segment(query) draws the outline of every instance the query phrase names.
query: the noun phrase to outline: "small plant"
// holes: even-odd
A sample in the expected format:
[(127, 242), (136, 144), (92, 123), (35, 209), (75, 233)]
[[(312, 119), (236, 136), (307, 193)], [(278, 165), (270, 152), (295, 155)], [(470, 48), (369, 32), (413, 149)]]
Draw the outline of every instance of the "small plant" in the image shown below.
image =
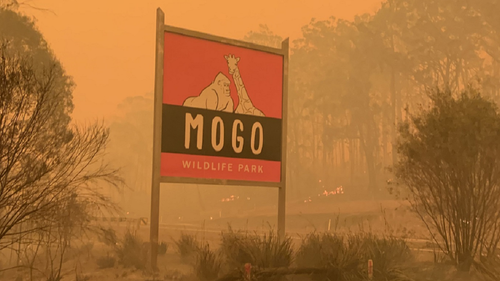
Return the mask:
[(393, 237), (378, 237), (369, 233), (367, 234), (361, 234), (358, 236), (362, 246), (363, 251), (362, 252), (364, 260), (372, 259), (377, 266), (374, 269), (374, 273), (380, 278), (384, 280), (408, 280), (403, 272), (404, 267), (413, 260), (412, 254), (405, 240)]
[(449, 257), (445, 254), (439, 251), (436, 251), (436, 249), (433, 249), (433, 258), (434, 264), (445, 264), (448, 260), (449, 262)]
[(296, 257), (296, 262), (299, 267), (325, 267), (330, 269), (326, 275), (319, 275), (313, 276), (313, 280), (357, 280), (366, 275), (366, 264), (369, 259), (373, 260), (375, 265), (374, 272), (380, 280), (409, 280), (403, 273), (403, 265), (413, 259), (409, 248), (403, 239), (391, 237), (384, 237), (380, 238), (370, 233), (359, 233), (347, 235), (341, 235), (326, 233), (321, 235), (316, 233), (313, 233), (306, 236), (303, 240)]
[(230, 227), (228, 232), (222, 234), (221, 241), (221, 249), (227, 259), (227, 264), (233, 268), (240, 268), (246, 263), (251, 263), (251, 264), (261, 268), (287, 267), (291, 264), (293, 253), (291, 237), (287, 237), (283, 240), (280, 240), (275, 232), (271, 230), (262, 236), (255, 233), (251, 234), (238, 232), (233, 232)]
[(209, 281), (214, 280), (218, 278), (221, 271), (222, 264), (220, 256), (212, 251), (210, 249), (208, 243), (204, 246), (199, 248), (196, 258), (195, 271), (196, 275), (200, 281)]
[(254, 261), (255, 265), (263, 268), (270, 267), (287, 267), (291, 264), (293, 255), (292, 240), (290, 237), (286, 237), (285, 239), (281, 240), (274, 231), (271, 230), (267, 233), (262, 236), (256, 236), (261, 239), (252, 239), (254, 251), (254, 256), (256, 260)]
[(62, 276), (59, 275), (55, 273), (51, 273), (47, 278), (47, 281), (60, 281), (62, 280)]
[(296, 255), (296, 262), (298, 266), (305, 267), (321, 267), (326, 266), (327, 261), (324, 257), (327, 252), (339, 252), (339, 243), (342, 248), (344, 244), (343, 238), (339, 236), (335, 236), (328, 234), (321, 235), (314, 232), (309, 234), (302, 238), (302, 242)]
[(88, 242), (84, 244), (81, 247), (81, 251), (85, 253), (86, 253), (88, 258), (91, 258), (92, 254), (92, 251), (94, 244), (93, 242)]
[(253, 238), (246, 233), (235, 232), (229, 227), (229, 231), (221, 234), (221, 242), (220, 249), (224, 255), (226, 259), (226, 265), (232, 269), (236, 268), (240, 268), (246, 263), (251, 263), (253, 260), (251, 249), (250, 246), (252, 244), (250, 240)]
[[(475, 272), (485, 280), (500, 280), (500, 257), (495, 249), (486, 254), (480, 257), (480, 262), (474, 265)], [(450, 261), (448, 264), (452, 264)]]
[(114, 229), (110, 228), (108, 229), (102, 229), (100, 234), (98, 237), (99, 241), (103, 243), (108, 246), (115, 247), (118, 242), (118, 238)]
[(109, 256), (104, 256), (97, 259), (96, 262), (100, 270), (101, 269), (110, 268), (114, 267), (116, 260), (114, 257), (107, 255)]
[(91, 277), (90, 275), (82, 275), (76, 274), (75, 281), (88, 281), (92, 278)]
[(194, 257), (194, 255), (198, 252), (199, 248), (199, 244), (195, 236), (182, 233), (180, 238), (176, 241), (175, 242), (176, 245), (179, 253), (183, 259), (190, 259)]
[(139, 237), (135, 235), (128, 231), (125, 235), (123, 242), (116, 248), (116, 252), (118, 259), (119, 263), (126, 267), (134, 267), (137, 269), (143, 269), (146, 267), (147, 259), (147, 248), (143, 247), (143, 243)]
[(355, 237), (348, 237), (347, 239), (341, 235), (326, 233), (325, 234), (311, 233), (302, 239), (302, 243), (297, 253), (296, 262), (299, 267), (308, 267), (329, 268), (329, 272), (325, 274), (317, 274), (311, 277), (314, 280), (354, 280), (361, 276), (360, 267), (361, 263), (360, 252), (360, 243), (356, 243)]
[(168, 244), (164, 243), (166, 242), (161, 242), (158, 247), (158, 252), (157, 250), (158, 255), (165, 255), (168, 249)]
[(176, 269), (174, 270), (167, 270), (167, 271), (164, 276), (164, 280), (178, 280), (183, 279), (184, 275), (183, 277), (183, 273)]

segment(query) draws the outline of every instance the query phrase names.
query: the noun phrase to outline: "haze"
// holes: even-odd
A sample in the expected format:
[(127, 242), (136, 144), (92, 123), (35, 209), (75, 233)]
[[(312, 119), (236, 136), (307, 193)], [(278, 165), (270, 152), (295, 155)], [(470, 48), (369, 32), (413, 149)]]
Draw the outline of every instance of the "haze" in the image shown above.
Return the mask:
[(225, 0), (209, 1), (101, 1), (97, 0), (75, 1), (38, 0), (29, 2), (33, 6), (49, 10), (41, 12), (28, 8), (22, 9), (36, 17), (38, 26), (70, 75), (74, 77), (77, 87), (74, 92), (75, 109), (72, 117), (78, 121), (107, 117), (115, 113), (116, 108), (120, 101), (126, 97), (152, 92), (154, 83), (154, 45), (155, 11), (159, 6), (165, 12), (166, 24), (230, 38), (241, 39), (249, 31), (258, 29), (259, 24), (267, 24), (271, 31), (285, 38), (295, 39), (301, 36), (301, 27), (307, 24), (312, 18), (323, 19), (333, 16), (338, 18), (351, 19), (358, 14), (375, 11), (380, 5), (380, 0), (322, 1), (318, 0), (308, 1), (306, 6), (301, 0), (287, 1), (229, 1)]
[[(271, 275), (303, 278), (278, 280), (384, 281), (500, 281), (500, 20), (500, 0), (272, 0), (230, 1), (146, 0), (142, 1), (0, 0), (0, 280), (176, 280), (199, 281), (237, 281), (244, 272), (262, 280)], [(152, 192), (156, 9), (164, 11), (166, 25), (276, 48), (289, 38), (288, 72), (283, 72), (283, 52), (263, 51), (166, 32), (162, 106), (161, 176), (230, 179), (274, 183), (274, 187), (239, 186), (160, 183), (158, 238), (150, 237)], [(278, 193), (286, 190), (285, 226), (278, 234)], [(284, 148), (286, 152), (286, 175), (281, 171)], [(288, 104), (284, 104), (280, 94), (286, 85)], [(276, 188), (282, 178), (286, 176), (286, 189)], [(286, 135), (281, 135), (284, 115), (287, 122)]]

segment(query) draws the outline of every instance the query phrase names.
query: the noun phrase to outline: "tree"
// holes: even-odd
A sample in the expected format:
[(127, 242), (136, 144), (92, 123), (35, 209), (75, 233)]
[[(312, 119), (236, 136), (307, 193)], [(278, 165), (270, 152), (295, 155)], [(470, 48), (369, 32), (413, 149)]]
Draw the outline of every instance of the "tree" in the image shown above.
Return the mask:
[(397, 162), (394, 144), (390, 149), (388, 142), (395, 143), (396, 124), (406, 117), (404, 108), (408, 107), (412, 110), (422, 103), (429, 103), (424, 91), (431, 85), (447, 86), (459, 92), (472, 81), (480, 79), (483, 93), (497, 93), (499, 66), (491, 62), (492, 52), (497, 52), (498, 42), (493, 26), (498, 23), (492, 11), (489, 16), (483, 16), (478, 7), (485, 11), (498, 10), (493, 1), (481, 1), (471, 2), (460, 0), (420, 0), (416, 1), (390, 0), (385, 2), (380, 10), (373, 16), (360, 16), (351, 22), (332, 19), (323, 21), (313, 21), (303, 29), (303, 38), (295, 41), (290, 64), (290, 91), (291, 109), (297, 103), (297, 108), (304, 110), (293, 126), (300, 126), (295, 142), (301, 143), (310, 152), (302, 154), (301, 165), (319, 165), (311, 170), (332, 176), (333, 182), (338, 181), (347, 173), (346, 164), (336, 165), (337, 159), (343, 156), (343, 146), (336, 146), (335, 142), (348, 142), (347, 162), (351, 162), (351, 180), (365, 171), (370, 189), (375, 190), (383, 171), (379, 168), (389, 162)]
[(0, 0), (0, 8), (6, 9), (10, 8), (14, 8), (18, 7), (19, 4), (18, 3), (16, 0)]
[(281, 48), (281, 46), (283, 39), (282, 37), (276, 34), (272, 31), (270, 30), (268, 26), (264, 24), (260, 24), (259, 26), (259, 30), (257, 31), (251, 31), (246, 34), (243, 39), (244, 40), (253, 43), (266, 46), (277, 48)]
[[(300, 159), (298, 153), (297, 132), (296, 128), (300, 123), (300, 119), (298, 115), (302, 112), (303, 97), (293, 97), (292, 95), (293, 90), (289, 91), (288, 112), (288, 128), (287, 161), (287, 191), (287, 200), (301, 198), (301, 193), (298, 187), (301, 186), (301, 179), (307, 174), (309, 174), (300, 163)], [(276, 48), (280, 48), (283, 41), (282, 37), (276, 34), (265, 24), (260, 24), (258, 31), (250, 31), (244, 36), (243, 40), (257, 44)], [(248, 195), (252, 197), (256, 196), (257, 192), (249, 192)], [(298, 104), (300, 105), (298, 110), (293, 106)], [(293, 78), (289, 77), (290, 85)], [(295, 67), (291, 64), (290, 69)]]
[(4, 49), (12, 54), (17, 54), (23, 57), (30, 57), (31, 71), (36, 72), (39, 78), (44, 76), (48, 66), (50, 66), (51, 76), (52, 81), (51, 84), (53, 91), (58, 93), (58, 103), (54, 103), (55, 107), (51, 119), (58, 119), (57, 123), (63, 126), (67, 126), (71, 121), (70, 115), (74, 107), (72, 98), (72, 94), (74, 87), (73, 79), (66, 73), (60, 62), (49, 47), (48, 43), (44, 38), (40, 31), (37, 29), (33, 20), (13, 10), (0, 8), (0, 40), (9, 43), (2, 45)]
[[(75, 267), (70, 265), (64, 269), (63, 264), (67, 263), (68, 253), (78, 247), (73, 241), (83, 239), (81, 238), (99, 237), (105, 233), (105, 230), (93, 222), (93, 217), (100, 206), (96, 205), (92, 197), (86, 197), (76, 193), (72, 193), (69, 199), (61, 202), (61, 204), (52, 209), (47, 214), (52, 220), (46, 228), (39, 229), (24, 236), (18, 248), (20, 259), (20, 267), (27, 269), (31, 280), (60, 280), (68, 273), (68, 267), (73, 271)], [(77, 260), (75, 266), (78, 266), (79, 261)]]
[(47, 11), (49, 10), (47, 10), (42, 8), (36, 7), (30, 4), (31, 1), (27, 1), (9, 0), (0, 0), (0, 9), (11, 9), (13, 10), (18, 9), (21, 7), (26, 7), (31, 8), (36, 10)]
[(427, 227), (431, 236), (444, 253), (448, 255), (460, 271), (469, 271), (475, 260), (480, 256), (495, 257), (500, 239), (500, 149), (500, 115), (497, 107), (493, 102), (481, 97), (479, 92), (470, 87), (454, 98), (451, 91), (436, 90), (429, 95), (432, 101), (432, 106), (401, 125), (398, 145), (399, 161), (395, 167), (395, 173), (400, 182), (409, 189), (409, 201), (415, 211)]
[(135, 216), (146, 216), (149, 214), (143, 204), (149, 204), (149, 199), (148, 195), (151, 187), (151, 182), (153, 130), (153, 99), (151, 94), (139, 96), (127, 97), (118, 105), (117, 115), (109, 119), (110, 136), (109, 141), (109, 149), (107, 149), (107, 158), (111, 163), (115, 163), (120, 166), (120, 174), (124, 180), (127, 187), (124, 191), (119, 193), (119, 200), (123, 209)]
[[(384, 49), (370, 23), (372, 17), (364, 15), (351, 22), (333, 18), (323, 21), (313, 21), (302, 29), (304, 38), (296, 41), (291, 59), (290, 82), (290, 96), (293, 97), (292, 110), (298, 109), (298, 124), (304, 123), (303, 132), (297, 135), (300, 139), (295, 141), (304, 143), (310, 150), (308, 161), (302, 161), (301, 165), (310, 164), (325, 185), (323, 188), (330, 188), (347, 180), (346, 174), (350, 170), (350, 183), (354, 185), (355, 172), (365, 171), (368, 176), (368, 190), (373, 193), (377, 186), (377, 175), (380, 165), (377, 157), (379, 136), (377, 120), (381, 112), (380, 91), (374, 90), (373, 81), (381, 80), (379, 76), (373, 80), (380, 72), (379, 68), (383, 61), (381, 54)], [(350, 169), (346, 169), (345, 157), (351, 163)], [(366, 193), (367, 189), (358, 191)], [(301, 104), (295, 105), (298, 100)]]
[(102, 125), (96, 124), (85, 127), (68, 125), (66, 111), (61, 111), (61, 101), (65, 100), (66, 91), (62, 90), (57, 83), (59, 75), (58, 68), (50, 65), (40, 70), (28, 57), (17, 54), (5, 43), (0, 49), (0, 224), (0, 249), (7, 247), (24, 236), (39, 230), (50, 227), (59, 222), (51, 215), (53, 211), (69, 202), (75, 194), (83, 198), (91, 198), (94, 205), (108, 205), (109, 201), (102, 194), (95, 183), (101, 181), (116, 186), (120, 181), (114, 170), (104, 163), (99, 161), (105, 147), (110, 132)]

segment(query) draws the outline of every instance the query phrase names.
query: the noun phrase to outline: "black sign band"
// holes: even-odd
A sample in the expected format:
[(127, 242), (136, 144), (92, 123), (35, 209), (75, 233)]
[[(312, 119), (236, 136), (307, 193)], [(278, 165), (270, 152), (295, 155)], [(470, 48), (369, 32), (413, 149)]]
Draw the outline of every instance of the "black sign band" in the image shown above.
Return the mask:
[(178, 153), (195, 155), (216, 156), (277, 161), (281, 161), (282, 125), (282, 120), (280, 119), (239, 114), (180, 106), (163, 104), (162, 111), (162, 153)]

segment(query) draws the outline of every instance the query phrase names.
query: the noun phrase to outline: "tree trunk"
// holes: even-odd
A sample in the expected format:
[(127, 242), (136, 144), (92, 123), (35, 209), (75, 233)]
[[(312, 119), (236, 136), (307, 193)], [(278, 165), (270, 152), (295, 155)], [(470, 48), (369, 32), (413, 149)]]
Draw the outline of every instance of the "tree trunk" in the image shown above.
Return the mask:
[(367, 173), (368, 175), (368, 189), (369, 193), (374, 194), (376, 187), (376, 176), (375, 163), (374, 150), (375, 152), (373, 141), (373, 137), (370, 129), (368, 124), (366, 124), (367, 129), (366, 135), (363, 131), (363, 127), (361, 124), (358, 128), (360, 133), (360, 142), (365, 155)]
[(341, 142), (341, 147), (340, 145), (341, 152), (340, 150), (341, 154), (341, 164), (340, 164), (342, 168), (342, 170), (345, 170), (345, 163), (346, 165), (345, 156), (345, 139), (342, 139)]
[(392, 162), (393, 166), (397, 164), (397, 152), (396, 154), (397, 146), (396, 142), (397, 136), (397, 128), (398, 124), (397, 119), (397, 115), (398, 109), (396, 96), (395, 75), (395, 71), (393, 66), (391, 73), (391, 88), (390, 86), (391, 93), (392, 107), (393, 105), (392, 114), (392, 147)]
[(354, 141), (351, 137), (349, 140), (349, 154), (350, 172), (350, 185), (353, 186), (354, 182), (354, 172), (355, 168), (354, 157)]
[(469, 272), (472, 266), (473, 261), (473, 257), (472, 257), (470, 252), (466, 253), (457, 253), (458, 264), (457, 265), (457, 270), (461, 272)]

